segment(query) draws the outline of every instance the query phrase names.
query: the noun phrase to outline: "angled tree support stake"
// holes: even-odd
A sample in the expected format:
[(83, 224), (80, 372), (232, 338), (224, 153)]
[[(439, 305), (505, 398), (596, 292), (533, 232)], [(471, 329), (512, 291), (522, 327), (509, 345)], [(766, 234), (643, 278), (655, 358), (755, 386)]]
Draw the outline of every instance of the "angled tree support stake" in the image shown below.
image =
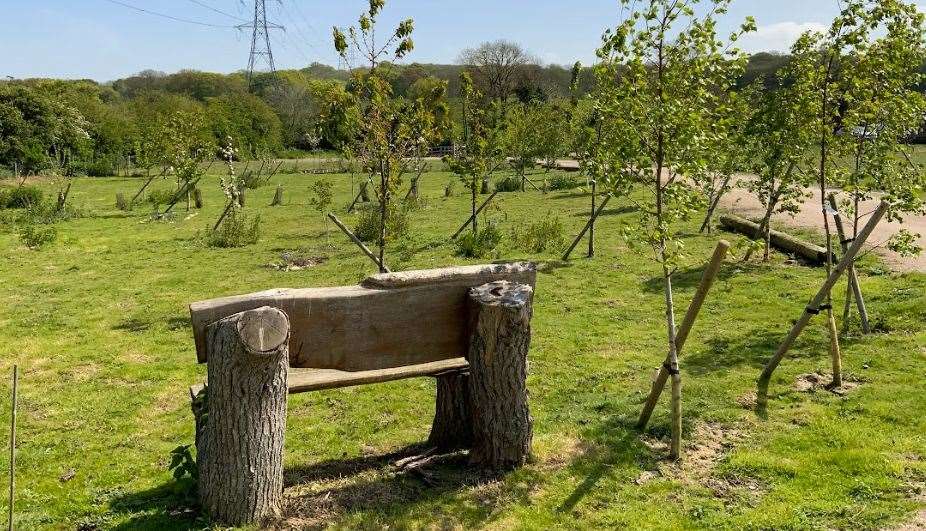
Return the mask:
[[(859, 311), (862, 329), (865, 334), (869, 334), (871, 332), (867, 309), (854, 264), (853, 263), (848, 266), (847, 272), (849, 283)], [(833, 215), (843, 254), (846, 254), (851, 240), (847, 238), (843, 221), (841, 216), (838, 211), (835, 195), (830, 194), (828, 198), (830, 205), (834, 211)], [(846, 317), (848, 317), (848, 312), (851, 302), (850, 297), (847, 296), (846, 307)]]
[(380, 271), (387, 273), (391, 273), (391, 271), (386, 265), (381, 263), (374, 253), (354, 234), (333, 214), (329, 212), (328, 218), (334, 222), (336, 226), (350, 238), (361, 250), (368, 257), (379, 267)]
[[(687, 338), (713, 284), (730, 247), (728, 241), (720, 240), (717, 245), (713, 255), (704, 272), (698, 289), (676, 334), (676, 351), (680, 355)], [(654, 409), (666, 385), (670, 375), (668, 358), (661, 367), (652, 385), (651, 391), (646, 401), (637, 425), (638, 429), (644, 429), (648, 424)]]
[(485, 208), (498, 193), (498, 191), (494, 191), (482, 204), (467, 220), (454, 234), (451, 239), (455, 240), (472, 222)]
[(590, 218), (583, 229), (564, 254), (562, 258), (563, 261), (568, 261), (570, 256), (587, 232), (593, 229), (594, 224), (597, 219), (603, 212), (612, 196), (607, 194), (598, 208)]
[(794, 324), (790, 332), (773, 357), (768, 363), (761, 374), (759, 381), (760, 390), (766, 388), (773, 373), (785, 355), (814, 315), (819, 314), (826, 299), (831, 290), (840, 277), (854, 262), (857, 255), (887, 211), (889, 207), (888, 203), (882, 202), (847, 250), (838, 264), (826, 280), (824, 284), (810, 302), (798, 321)]

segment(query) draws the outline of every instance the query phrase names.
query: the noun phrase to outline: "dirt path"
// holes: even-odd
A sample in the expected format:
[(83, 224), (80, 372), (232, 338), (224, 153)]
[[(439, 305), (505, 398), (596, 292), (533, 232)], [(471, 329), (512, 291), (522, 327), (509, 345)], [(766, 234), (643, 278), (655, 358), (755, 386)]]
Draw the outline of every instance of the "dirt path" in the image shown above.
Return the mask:
[[(823, 231), (823, 219), (820, 210), (820, 194), (818, 190), (812, 192), (812, 197), (806, 200), (797, 215), (778, 214), (772, 219), (786, 225), (813, 228)], [(759, 218), (764, 214), (764, 209), (757, 199), (748, 192), (740, 188), (735, 188), (729, 192), (721, 202), (721, 209), (744, 217)], [(926, 272), (926, 251), (917, 257), (905, 258), (881, 246), (877, 251), (895, 271), (913, 271)], [(901, 228), (901, 224), (884, 220), (880, 223), (869, 240), (871, 245), (883, 245), (895, 232)], [(907, 216), (903, 227), (914, 233), (921, 234), (917, 242), (920, 247), (926, 248), (926, 216)], [(864, 213), (872, 211), (877, 205), (877, 200), (863, 202), (860, 210)], [(746, 174), (741, 178), (749, 178)]]

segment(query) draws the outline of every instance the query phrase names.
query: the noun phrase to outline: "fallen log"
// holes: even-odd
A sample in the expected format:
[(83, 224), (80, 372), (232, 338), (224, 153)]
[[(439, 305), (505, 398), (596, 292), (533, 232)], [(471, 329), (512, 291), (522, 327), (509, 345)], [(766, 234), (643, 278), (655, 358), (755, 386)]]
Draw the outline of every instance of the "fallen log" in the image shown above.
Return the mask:
[[(805, 241), (783, 232), (775, 230), (770, 230), (770, 241), (772, 246), (782, 251), (799, 256), (814, 265), (822, 265), (826, 263), (826, 249), (821, 246)], [(752, 238), (759, 232), (759, 224), (734, 215), (727, 214), (720, 217), (721, 227), (725, 230), (742, 234)]]

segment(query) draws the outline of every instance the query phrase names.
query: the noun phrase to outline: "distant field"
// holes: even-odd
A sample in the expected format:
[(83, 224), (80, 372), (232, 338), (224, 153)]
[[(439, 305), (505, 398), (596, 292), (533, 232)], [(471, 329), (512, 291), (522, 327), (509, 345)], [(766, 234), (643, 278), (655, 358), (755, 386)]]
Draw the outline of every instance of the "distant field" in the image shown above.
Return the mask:
[[(598, 227), (598, 257), (560, 263), (556, 253), (533, 255), (503, 243), (494, 259), (540, 260), (528, 386), (535, 425), (535, 462), (496, 481), (480, 476), (453, 459), (429, 470), (432, 485), (394, 471), (390, 463), (417, 450), (427, 436), (433, 412), (435, 383), (422, 379), (292, 396), (286, 452), (287, 503), (280, 527), (403, 528), (461, 528), (880, 529), (908, 519), (920, 508), (926, 483), (926, 274), (890, 275), (874, 256), (866, 257), (859, 272), (878, 333), (866, 338), (854, 336), (843, 343), (847, 375), (858, 387), (839, 397), (814, 387), (798, 375), (829, 370), (824, 322), (816, 319), (776, 374), (766, 415), (755, 412), (755, 378), (824, 275), (775, 253), (770, 264), (727, 263), (682, 356), (686, 459), (680, 466), (663, 461), (669, 426), (665, 397), (647, 433), (632, 428), (654, 370), (665, 357), (663, 294), (655, 263), (631, 252), (616, 234), (633, 213), (622, 197), (611, 202)], [(16, 514), (18, 529), (181, 529), (206, 527), (180, 495), (166, 467), (170, 450), (194, 439), (187, 387), (203, 380), (206, 368), (196, 365), (187, 307), (193, 301), (272, 288), (351, 285), (374, 271), (367, 259), (308, 205), (310, 184), (322, 177), (289, 173), (273, 179), (286, 187), (285, 206), (270, 208), (273, 184), (249, 194), (248, 211), (261, 213), (263, 235), (256, 246), (224, 250), (208, 248), (198, 238), (215, 220), (225, 203), (215, 175), (204, 180), (206, 207), (168, 222), (152, 222), (148, 206), (127, 214), (114, 209), (115, 193), (136, 190), (138, 178), (77, 179), (71, 195), (86, 217), (58, 224), (59, 240), (40, 252), (24, 248), (13, 225), (0, 226), (0, 375), (17, 363), (22, 367)], [(412, 234), (389, 249), (387, 263), (398, 270), (479, 262), (456, 257), (449, 237), (467, 216), (468, 203), (458, 182), (456, 196), (444, 199), (442, 189), (454, 176), (438, 171), (423, 176), (421, 207), (410, 214)], [(585, 222), (590, 197), (578, 188), (544, 195), (537, 192), (501, 194), (488, 215), (504, 232), (551, 215), (561, 219), (569, 240)], [(695, 220), (685, 226), (689, 259), (676, 277), (679, 314), (689, 304), (705, 259), (723, 234), (701, 236)], [(328, 259), (316, 267), (288, 273), (269, 267), (285, 251)], [(343, 212), (353, 193), (349, 175), (335, 175), (335, 212), (352, 226), (357, 217)], [(9, 426), (8, 388), (2, 387), (0, 426)], [(841, 309), (842, 283), (834, 303)]]

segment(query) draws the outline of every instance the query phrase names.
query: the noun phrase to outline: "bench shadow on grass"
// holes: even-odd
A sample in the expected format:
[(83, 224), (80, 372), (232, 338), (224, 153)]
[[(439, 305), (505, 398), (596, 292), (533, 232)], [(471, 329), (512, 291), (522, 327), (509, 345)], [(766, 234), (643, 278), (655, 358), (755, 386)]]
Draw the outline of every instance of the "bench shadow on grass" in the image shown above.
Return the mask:
[[(500, 481), (506, 485), (497, 495), (504, 496), (504, 503), (528, 502), (531, 486), (541, 482), (539, 474), (523, 468), (516, 485), (509, 485), (505, 480), (506, 475), (471, 467), (465, 451), (431, 456), (434, 461), (414, 470), (399, 470), (396, 461), (424, 454), (427, 444), (414, 444), (383, 454), (332, 460), (287, 468), (284, 472), (285, 493), (281, 519), (268, 525), (272, 528), (288, 528), (293, 521), (297, 526), (321, 527), (335, 524), (346, 514), (372, 519), (359, 525), (376, 526), (385, 517), (392, 521), (401, 522), (406, 518), (421, 516), (414, 513), (424, 504), (469, 488)], [(134, 515), (114, 528), (118, 530), (209, 529), (207, 519), (199, 513), (194, 500), (185, 495), (181, 483), (170, 481), (155, 487), (114, 497), (110, 503), (110, 513), (116, 517)], [(451, 517), (454, 522), (463, 522), (466, 527), (477, 527), (491, 521), (494, 504), (485, 497), (481, 497), (483, 504), (461, 505)]]
[[(362, 519), (369, 518), (368, 522), (352, 522), (360, 527), (377, 527), (385, 517), (401, 526), (405, 518), (419, 518), (422, 505), (463, 490), (499, 480), (504, 481), (505, 475), (470, 467), (466, 452), (457, 452), (441, 455), (433, 462), (414, 470), (400, 470), (394, 464), (401, 459), (421, 454), (426, 450), (426, 445), (416, 444), (385, 454), (329, 461), (287, 469), (284, 474), (284, 481), (289, 494), (284, 505), (282, 525), (287, 527), (287, 520), (296, 520), (302, 525), (322, 526), (335, 524), (343, 516), (349, 514)], [(492, 503), (475, 506), (458, 505), (451, 519), (467, 528), (478, 527), (491, 519)], [(511, 491), (505, 490), (505, 502), (510, 503)], [(539, 477), (524, 482), (530, 484), (540, 481)], [(440, 520), (439, 515), (428, 515), (436, 522)], [(526, 500), (527, 490), (523, 494)]]

